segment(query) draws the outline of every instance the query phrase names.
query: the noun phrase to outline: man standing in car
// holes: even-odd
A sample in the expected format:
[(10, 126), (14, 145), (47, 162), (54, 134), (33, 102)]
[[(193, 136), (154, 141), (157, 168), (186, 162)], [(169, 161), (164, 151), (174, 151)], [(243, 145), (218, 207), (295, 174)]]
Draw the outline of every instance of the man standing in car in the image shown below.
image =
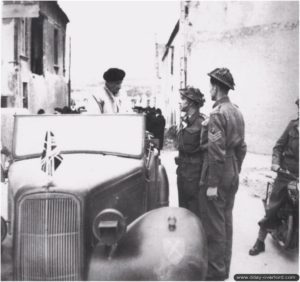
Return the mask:
[(91, 96), (86, 107), (86, 114), (99, 114), (103, 113), (105, 114), (109, 113), (111, 114), (118, 113), (122, 112), (121, 107), (122, 109), (122, 104), (121, 100), (119, 96), (119, 92), (121, 88), (123, 80), (126, 74), (123, 70), (116, 68), (109, 68), (103, 75), (103, 79), (105, 80), (105, 84), (100, 90), (97, 94)]
[(178, 133), (178, 148), (179, 152), (178, 157), (175, 158), (175, 161), (178, 166), (177, 171), (177, 180), (178, 192), (179, 206), (186, 208), (198, 215), (198, 193), (199, 189), (198, 185), (201, 173), (202, 161), (202, 153), (200, 149), (200, 136), (202, 127), (202, 123), (204, 120), (204, 116), (198, 111), (203, 105), (205, 101), (204, 96), (198, 88), (188, 87), (180, 90), (181, 98), (181, 110), (183, 115)]
[(201, 145), (204, 138), (206, 141), (207, 155), (204, 159), (203, 169), (201, 177), (199, 199), (200, 203), (200, 217), (207, 235), (208, 251), (208, 268), (206, 280), (215, 281), (226, 280), (229, 276), (232, 247), (232, 213), (235, 197), (239, 183), (239, 175), (246, 152), (246, 145), (244, 139), (244, 119), (238, 107), (231, 103), (228, 94), (230, 89), (234, 90), (235, 83), (231, 74), (227, 68), (218, 68), (207, 74), (210, 76), (210, 88), (211, 98), (214, 102), (213, 109), (207, 121), (207, 136), (202, 136)]

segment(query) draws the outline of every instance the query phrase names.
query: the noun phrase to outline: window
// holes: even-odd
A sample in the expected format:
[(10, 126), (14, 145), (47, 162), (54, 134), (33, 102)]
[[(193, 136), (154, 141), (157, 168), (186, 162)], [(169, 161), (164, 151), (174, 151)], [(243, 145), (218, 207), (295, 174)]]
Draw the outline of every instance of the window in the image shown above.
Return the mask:
[(170, 68), (171, 66), (170, 72), (172, 76), (174, 73), (174, 46), (170, 46), (171, 52), (171, 61)]
[(7, 108), (8, 106), (8, 96), (1, 96), (1, 108)]
[(53, 48), (54, 52), (54, 65), (58, 66), (58, 55), (59, 41), (58, 34), (59, 36), (58, 29), (54, 29), (54, 50)]
[(31, 33), (31, 71), (34, 73), (41, 75), (43, 74), (43, 19), (44, 18), (41, 17), (37, 18), (33, 18), (32, 20)]
[(22, 18), (21, 21), (21, 55), (27, 58), (29, 56), (28, 51), (28, 41), (29, 37), (28, 30), (28, 19), (24, 18)]
[(23, 98), (22, 96), (23, 100), (23, 108), (28, 108), (28, 84), (25, 82), (23, 82), (23, 90), (22, 88), (23, 92)]
[(65, 50), (66, 46), (65, 48), (66, 41), (65, 43), (66, 37), (64, 33), (63, 36), (62, 47), (63, 45), (62, 49), (63, 47), (63, 75), (65, 76), (66, 71), (65, 66)]

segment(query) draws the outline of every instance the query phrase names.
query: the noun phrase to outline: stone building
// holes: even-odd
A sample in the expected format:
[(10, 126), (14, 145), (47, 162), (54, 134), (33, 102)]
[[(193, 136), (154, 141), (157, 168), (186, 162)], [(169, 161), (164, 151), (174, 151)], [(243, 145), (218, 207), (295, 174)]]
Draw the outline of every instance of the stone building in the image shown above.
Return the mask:
[(42, 107), (47, 113), (52, 113), (55, 107), (62, 107), (69, 104), (68, 78), (66, 76), (66, 71), (67, 67), (65, 63), (66, 51), (66, 28), (69, 21), (67, 16), (57, 3), (57, 1), (4, 1), (2, 4), (2, 26), (1, 39), (2, 45), (1, 68), (1, 108), (25, 108), (31, 113), (35, 113)]
[(179, 21), (170, 32), (170, 36), (161, 55), (162, 72), (160, 82), (164, 90), (164, 102), (169, 101), (171, 96), (176, 102), (167, 107), (169, 125), (178, 122), (179, 110), (177, 103), (179, 99), (178, 88), (187, 85), (192, 85), (200, 88), (205, 93), (207, 102), (202, 111), (207, 114), (211, 111), (212, 102), (210, 101), (208, 72), (217, 67), (228, 67), (234, 76), (236, 87), (235, 91), (230, 92), (230, 96), (233, 102), (238, 104), (244, 114), (246, 125), (246, 135), (249, 151), (260, 153), (270, 153), (275, 142), (279, 137), (290, 119), (297, 117), (297, 109), (294, 103), (299, 94), (299, 1), (291, 1), (182, 1)]

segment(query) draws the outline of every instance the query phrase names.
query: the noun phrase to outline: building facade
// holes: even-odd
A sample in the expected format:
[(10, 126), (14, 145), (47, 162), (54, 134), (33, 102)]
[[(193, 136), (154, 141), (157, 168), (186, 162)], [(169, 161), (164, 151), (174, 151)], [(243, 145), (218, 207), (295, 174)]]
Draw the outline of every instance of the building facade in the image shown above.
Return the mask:
[(2, 4), (2, 32), (1, 39), (2, 45), (1, 68), (1, 108), (25, 108), (31, 113), (36, 113), (40, 108), (44, 109), (46, 113), (52, 113), (55, 107), (62, 107), (69, 104), (69, 92), (68, 85), (69, 81), (66, 75), (67, 71), (66, 60), (66, 30), (69, 19), (57, 3), (57, 1), (4, 1)]
[[(297, 117), (297, 109), (294, 103), (299, 92), (299, 1), (202, 1), (184, 1), (182, 7), (179, 12), (180, 26), (175, 36), (170, 35), (172, 52), (164, 52), (162, 63), (166, 72), (162, 74), (160, 81), (168, 91), (168, 95), (178, 101), (179, 97), (178, 89), (184, 85), (192, 85), (201, 89), (205, 94), (207, 102), (202, 110), (205, 114), (210, 112), (212, 105), (209, 92), (209, 81), (207, 73), (217, 67), (228, 67), (234, 76), (236, 87), (235, 91), (230, 92), (230, 97), (241, 109), (244, 114), (246, 125), (246, 135), (249, 151), (270, 154), (272, 148), (290, 119)], [(178, 117), (179, 106), (174, 105), (170, 111), (168, 120), (177, 122), (178, 118), (171, 118), (171, 115)], [(170, 49), (167, 43), (165, 50)]]

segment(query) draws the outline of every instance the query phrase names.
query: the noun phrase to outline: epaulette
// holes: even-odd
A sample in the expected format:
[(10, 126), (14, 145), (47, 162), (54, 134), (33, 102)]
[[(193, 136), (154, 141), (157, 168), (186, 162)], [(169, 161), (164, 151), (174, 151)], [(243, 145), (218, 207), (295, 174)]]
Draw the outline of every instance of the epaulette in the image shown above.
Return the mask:
[(202, 123), (201, 122), (202, 126), (207, 126), (209, 122), (209, 118), (206, 118)]
[(209, 114), (215, 114), (219, 113), (221, 108), (221, 104), (217, 106), (218, 107), (213, 108), (212, 112)]

